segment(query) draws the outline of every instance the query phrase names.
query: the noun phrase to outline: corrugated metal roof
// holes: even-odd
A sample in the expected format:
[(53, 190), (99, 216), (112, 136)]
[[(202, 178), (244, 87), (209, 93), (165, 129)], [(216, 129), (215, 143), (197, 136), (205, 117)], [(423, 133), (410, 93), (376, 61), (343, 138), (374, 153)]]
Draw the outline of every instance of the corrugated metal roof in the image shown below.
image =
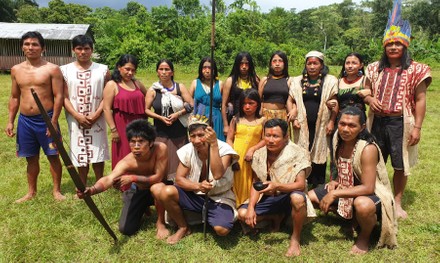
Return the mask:
[(71, 40), (76, 36), (80, 34), (85, 34), (90, 26), (86, 24), (43, 24), (21, 23), (6, 23), (0, 22), (0, 39), (20, 39), (22, 35), (29, 31), (37, 31), (41, 33), (44, 39), (61, 40)]

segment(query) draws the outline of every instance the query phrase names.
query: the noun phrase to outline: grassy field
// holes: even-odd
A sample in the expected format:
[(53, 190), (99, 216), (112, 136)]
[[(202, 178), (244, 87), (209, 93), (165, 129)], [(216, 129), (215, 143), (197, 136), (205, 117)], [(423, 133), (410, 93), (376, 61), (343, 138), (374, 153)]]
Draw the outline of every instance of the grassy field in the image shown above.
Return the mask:
[[(38, 195), (33, 201), (15, 205), (13, 201), (23, 196), (27, 192), (26, 169), (26, 161), (15, 157), (15, 139), (11, 139), (2, 134), (0, 138), (0, 212), (0, 262), (138, 262), (142, 261), (163, 262), (278, 262), (291, 261), (283, 256), (288, 245), (291, 229), (283, 228), (281, 233), (262, 233), (255, 237), (243, 236), (238, 225), (229, 236), (221, 238), (214, 235), (213, 231), (209, 230), (207, 240), (203, 241), (202, 227), (193, 228), (193, 234), (172, 247), (155, 239), (154, 215), (147, 220), (138, 234), (130, 238), (122, 236), (117, 230), (121, 204), (120, 194), (114, 189), (93, 197), (96, 203), (106, 219), (117, 234), (120, 241), (116, 244), (95, 219), (83, 201), (73, 200), (74, 186), (65, 168), (63, 172), (62, 189), (68, 199), (63, 202), (55, 202), (51, 196), (52, 184), (47, 161), (43, 155), (41, 159), (41, 170), (38, 182)], [(412, 171), (404, 198), (403, 203), (409, 214), (409, 220), (399, 221), (398, 248), (394, 250), (382, 249), (374, 249), (365, 256), (352, 256), (348, 253), (353, 243), (353, 238), (346, 236), (341, 229), (341, 220), (333, 216), (320, 217), (305, 226), (302, 235), (302, 255), (296, 260), (303, 262), (354, 262), (360, 260), (366, 262), (439, 262), (440, 255), (440, 183), (437, 177), (440, 173), (439, 151), (440, 137), (437, 133), (440, 129), (440, 66), (433, 69), (433, 82), (428, 91), (428, 107), (419, 150), (420, 156), (419, 163)], [(0, 128), (5, 128), (8, 114), (7, 104), (10, 92), (10, 75), (0, 75), (0, 117)], [(176, 73), (176, 79), (188, 86), (197, 73), (185, 69)], [(138, 78), (148, 86), (157, 78), (151, 71), (147, 73), (143, 71), (138, 73)], [(67, 140), (66, 125), (63, 113), (60, 123), (64, 138)], [(377, 242), (379, 232), (376, 228), (371, 246)], [(106, 172), (110, 171), (110, 163), (107, 163)], [(338, 68), (332, 68), (332, 72), (337, 72)]]

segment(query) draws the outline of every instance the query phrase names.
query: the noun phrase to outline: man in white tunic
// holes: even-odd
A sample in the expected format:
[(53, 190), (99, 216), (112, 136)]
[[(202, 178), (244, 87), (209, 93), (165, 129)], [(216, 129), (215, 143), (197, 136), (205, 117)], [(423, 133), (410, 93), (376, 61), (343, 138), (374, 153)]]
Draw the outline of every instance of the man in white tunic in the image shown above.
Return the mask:
[(82, 182), (86, 184), (89, 168), (89, 164), (91, 163), (97, 180), (103, 176), (104, 166), (104, 161), (109, 159), (109, 155), (106, 125), (103, 113), (103, 90), (106, 83), (110, 78), (110, 74), (107, 66), (92, 61), (91, 58), (93, 50), (93, 42), (90, 37), (83, 35), (78, 35), (72, 39), (73, 52), (75, 53), (77, 60), (69, 64), (61, 66), (61, 70), (65, 79), (64, 88), (64, 103), (70, 138), (70, 146), (71, 150), (70, 155), (73, 163), (78, 169)]

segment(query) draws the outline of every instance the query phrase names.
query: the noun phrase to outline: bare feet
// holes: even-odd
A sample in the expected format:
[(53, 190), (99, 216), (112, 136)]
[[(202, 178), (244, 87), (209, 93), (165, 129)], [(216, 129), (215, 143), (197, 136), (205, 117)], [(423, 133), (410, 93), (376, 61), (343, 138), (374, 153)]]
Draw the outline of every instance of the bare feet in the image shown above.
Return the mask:
[(170, 234), (169, 230), (167, 229), (165, 225), (161, 224), (156, 224), (157, 231), (156, 234), (156, 239), (162, 240), (163, 239), (167, 238)]
[(290, 243), (290, 245), (286, 253), (285, 254), (286, 257), (299, 256), (301, 251), (300, 250), (300, 246), (299, 242), (295, 239), (291, 238)]
[(16, 200), (15, 203), (20, 203), (31, 200), (32, 199), (36, 196), (36, 193), (32, 194), (31, 193), (27, 193), (26, 195), (21, 198)]
[(362, 255), (367, 253), (368, 251), (368, 243), (364, 244), (358, 244), (363, 242), (356, 242), (353, 246), (350, 252), (350, 254), (355, 255)]
[(191, 232), (189, 228), (187, 227), (182, 227), (178, 229), (176, 233), (171, 236), (167, 238), (167, 243), (170, 244), (175, 244), (180, 241), (180, 240), (186, 236), (191, 234)]
[(400, 218), (405, 219), (409, 216), (408, 215), (406, 211), (404, 210), (403, 209), (400, 204), (396, 204), (396, 215), (398, 219)]
[(55, 200), (60, 201), (62, 201), (66, 199), (66, 197), (59, 192), (57, 191), (58, 192), (53, 192), (53, 196)]

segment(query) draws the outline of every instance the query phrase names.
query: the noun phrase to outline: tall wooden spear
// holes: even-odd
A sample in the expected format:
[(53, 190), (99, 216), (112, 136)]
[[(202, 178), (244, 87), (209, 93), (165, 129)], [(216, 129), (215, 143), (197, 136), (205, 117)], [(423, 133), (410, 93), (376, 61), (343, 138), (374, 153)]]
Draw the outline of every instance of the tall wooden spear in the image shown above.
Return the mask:
[[(215, 37), (215, 11), (216, 1), (212, 0), (212, 11), (211, 18), (212, 16), (211, 37), (211, 69), (210, 90), (210, 94), (209, 117), (209, 126), (213, 127), (212, 118), (213, 96), (215, 79), (214, 64)], [(206, 239), (207, 215), (208, 193), (206, 193), (202, 213), (204, 241)], [(209, 181), (210, 167), (210, 144), (208, 147), (207, 171), (206, 179)]]

